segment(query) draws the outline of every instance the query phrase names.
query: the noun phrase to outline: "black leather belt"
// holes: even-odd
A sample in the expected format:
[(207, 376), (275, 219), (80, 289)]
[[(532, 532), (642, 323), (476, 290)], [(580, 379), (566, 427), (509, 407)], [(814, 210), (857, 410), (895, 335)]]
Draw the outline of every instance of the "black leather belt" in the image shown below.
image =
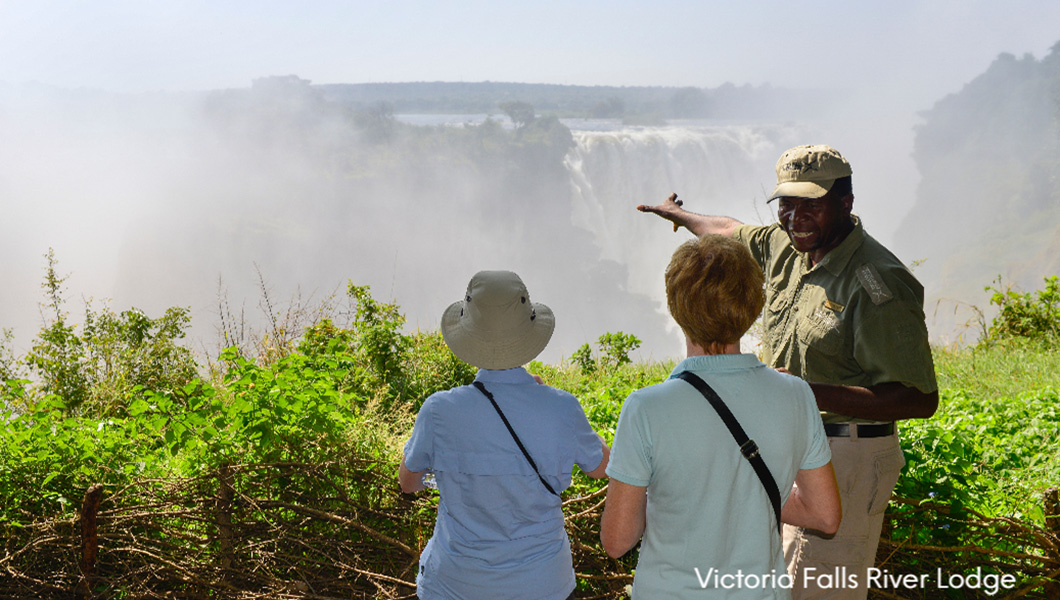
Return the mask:
[[(833, 423), (824, 425), (826, 435), (832, 437), (843, 437), (872, 438), (889, 436), (894, 434), (896, 430), (894, 422), (879, 424), (859, 424)], [(857, 429), (853, 432), (851, 430), (852, 427)]]

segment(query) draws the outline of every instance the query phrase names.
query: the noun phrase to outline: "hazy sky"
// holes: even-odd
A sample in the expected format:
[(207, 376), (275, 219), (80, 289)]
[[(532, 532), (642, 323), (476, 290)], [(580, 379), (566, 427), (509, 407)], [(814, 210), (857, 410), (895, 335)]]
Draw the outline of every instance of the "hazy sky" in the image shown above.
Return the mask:
[(190, 90), (243, 87), (260, 76), (293, 74), (320, 83), (431, 81), (507, 81), (585, 85), (648, 85), (713, 87), (726, 82), (785, 86), (857, 88), (886, 100), (924, 108), (983, 71), (1000, 52), (1043, 56), (1060, 37), (1060, 0), (894, 0), (884, 3), (831, 0), (720, 2), (701, 0), (604, 0), (513, 2), (502, 0), (463, 0), (456, 2), (409, 0), (232, 1), (114, 0), (73, 1), (0, 0), (0, 83), (38, 82), (63, 87), (86, 87), (117, 91)]
[[(1042, 58), (1060, 38), (1060, 0), (893, 0), (885, 4), (847, 0), (712, 2), (706, 0), (442, 1), (110, 0), (76, 1), (0, 0), (0, 206), (7, 220), (0, 220), (0, 329), (12, 327), (24, 342), (40, 321), (37, 305), (43, 253), (54, 247), (76, 296), (114, 299), (118, 310), (133, 305), (161, 314), (143, 295), (151, 286), (131, 284), (141, 262), (158, 272), (176, 271), (199, 281), (199, 296), (166, 294), (164, 306), (189, 305), (200, 314), (215, 305), (218, 274), (233, 282), (243, 274), (256, 294), (253, 265), (264, 258), (240, 254), (236, 246), (217, 253), (237, 267), (197, 262), (177, 251), (160, 258), (128, 250), (155, 235), (166, 206), (182, 206), (183, 199), (238, 196), (251, 205), (278, 190), (299, 198), (312, 191), (287, 189), (286, 174), (240, 163), (241, 151), (218, 157), (187, 115), (166, 108), (193, 97), (123, 96), (110, 103), (111, 95), (35, 93), (29, 84), (128, 93), (248, 88), (255, 78), (290, 74), (319, 83), (438, 81), (498, 81), (579, 85), (715, 87), (727, 83), (843, 91), (843, 110), (831, 110), (800, 143), (828, 143), (840, 148), (857, 172), (857, 210), (884, 244), (901, 241), (897, 228), (914, 201), (919, 177), (912, 159), (916, 115), (983, 72), (1001, 52)], [(746, 177), (762, 194), (772, 186), (774, 149)], [(394, 291), (417, 274), (396, 268), (380, 281)], [(329, 273), (321, 283), (291, 267), (308, 289), (334, 286), (341, 278)], [(638, 197), (615, 209), (616, 218), (640, 219), (631, 207), (653, 198)], [(411, 323), (434, 323), (442, 301), (436, 301)], [(361, 265), (352, 259), (333, 268), (352, 278)], [(246, 167), (235, 176), (223, 170), (228, 163)], [(700, 198), (692, 209), (709, 212), (713, 207)], [(578, 344), (603, 332), (579, 332)], [(656, 201), (675, 190), (660, 185)], [(283, 280), (280, 266), (267, 275)], [(655, 243), (665, 250), (674, 237)], [(469, 273), (454, 278), (461, 288)]]

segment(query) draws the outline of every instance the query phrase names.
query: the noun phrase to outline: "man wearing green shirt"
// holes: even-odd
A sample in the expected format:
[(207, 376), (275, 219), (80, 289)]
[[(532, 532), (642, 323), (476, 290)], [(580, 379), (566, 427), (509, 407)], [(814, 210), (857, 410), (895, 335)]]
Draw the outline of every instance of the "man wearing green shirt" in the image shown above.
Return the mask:
[(938, 395), (923, 309), (923, 287), (893, 254), (865, 232), (859, 218), (852, 214), (853, 199), (850, 164), (829, 146), (800, 146), (784, 152), (777, 164), (777, 186), (768, 201), (777, 200), (778, 222), (768, 226), (749, 226), (729, 217), (701, 215), (684, 210), (675, 194), (657, 206), (638, 206), (638, 210), (656, 214), (700, 236), (708, 233), (730, 235), (747, 246), (766, 274), (766, 301), (764, 313), (763, 361), (768, 365), (804, 378), (812, 387), (828, 436), (843, 504), (843, 521), (834, 537), (786, 525), (784, 532), (785, 555), (794, 585), (793, 598), (866, 598), (868, 568), (873, 566), (885, 508), (904, 462), (894, 421), (930, 417), (938, 406)]

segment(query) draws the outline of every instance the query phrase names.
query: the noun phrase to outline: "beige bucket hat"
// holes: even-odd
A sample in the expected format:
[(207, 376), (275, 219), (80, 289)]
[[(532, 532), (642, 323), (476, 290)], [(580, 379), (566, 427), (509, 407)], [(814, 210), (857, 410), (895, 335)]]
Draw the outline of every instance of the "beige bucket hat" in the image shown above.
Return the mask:
[(463, 300), (453, 303), (444, 311), (441, 321), (441, 330), (445, 343), (459, 359), (479, 368), (497, 370), (519, 367), (534, 359), (547, 345), (554, 331), (555, 321), (553, 311), (544, 304), (531, 302), (526, 288), (519, 276), (511, 271), (481, 271), (472, 277)]
[(788, 150), (782, 154), (776, 165), (777, 185), (767, 202), (780, 197), (809, 198), (820, 198), (828, 193), (836, 179), (852, 175), (852, 170), (846, 159), (832, 147), (825, 145), (803, 145)]

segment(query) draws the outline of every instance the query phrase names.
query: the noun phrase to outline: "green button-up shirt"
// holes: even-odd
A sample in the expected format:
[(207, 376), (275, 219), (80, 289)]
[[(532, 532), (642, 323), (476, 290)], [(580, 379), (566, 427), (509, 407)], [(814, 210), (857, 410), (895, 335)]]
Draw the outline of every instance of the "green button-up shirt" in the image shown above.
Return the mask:
[[(766, 304), (764, 314), (763, 362), (775, 368), (782, 367), (810, 382), (860, 386), (899, 382), (929, 394), (937, 389), (923, 306), (924, 289), (910, 271), (888, 250), (865, 232), (859, 219), (854, 217), (855, 229), (817, 264), (811, 267), (809, 257), (795, 250), (781, 225), (739, 227), (733, 237), (747, 246), (764, 271), (766, 282)], [(823, 412), (824, 422), (859, 421), (850, 417)]]

